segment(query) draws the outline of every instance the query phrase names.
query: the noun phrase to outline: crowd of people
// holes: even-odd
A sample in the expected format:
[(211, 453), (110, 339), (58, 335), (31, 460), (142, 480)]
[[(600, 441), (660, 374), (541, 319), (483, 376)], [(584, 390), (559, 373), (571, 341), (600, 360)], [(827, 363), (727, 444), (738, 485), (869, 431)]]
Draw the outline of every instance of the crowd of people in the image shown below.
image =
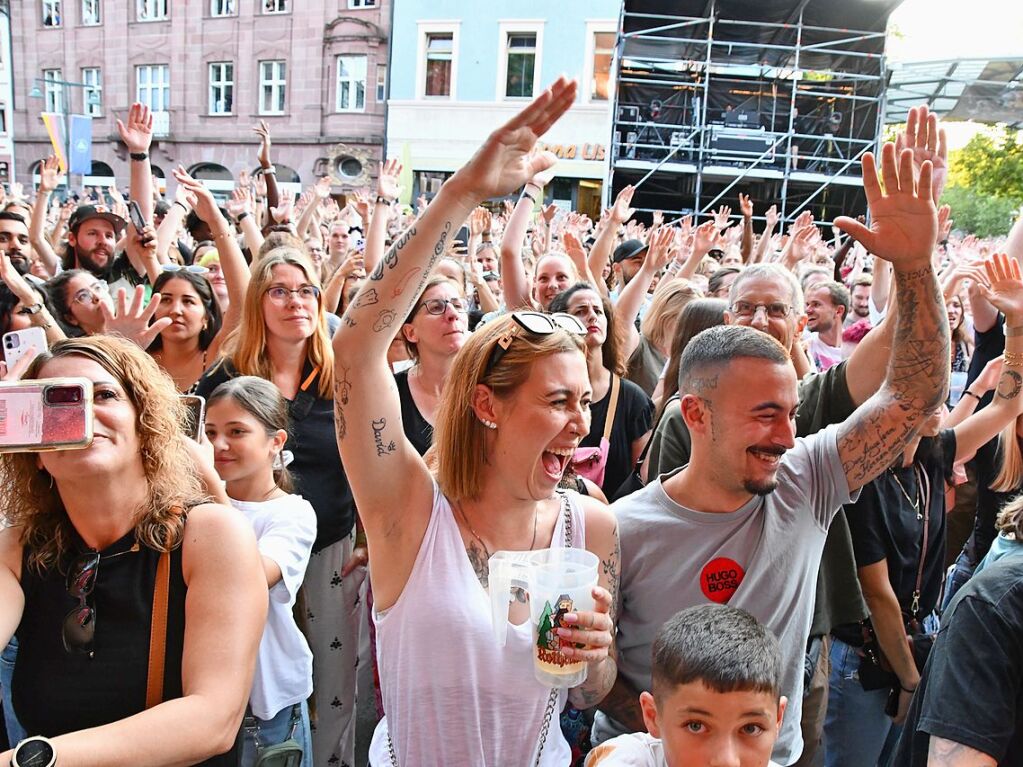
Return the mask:
[[(86, 448), (0, 454), (0, 685), (7, 742), (0, 765), (354, 765), (357, 695), (374, 697), (379, 718), (369, 750), (370, 765), (554, 765), (912, 767), (1023, 764), (1023, 495), (1023, 218), (1002, 241), (962, 235), (940, 200), (948, 169), (945, 133), (926, 106), (913, 109), (901, 134), (862, 161), (866, 208), (822, 223), (804, 211), (784, 223), (771, 205), (759, 232), (750, 196), (703, 218), (637, 220), (627, 186), (598, 220), (545, 202), (558, 164), (535, 144), (576, 101), (576, 84), (562, 77), (489, 138), (431, 199), (400, 206), (400, 163), (382, 163), (376, 185), (337, 202), (325, 177), (297, 198), (276, 184), (270, 128), (257, 125), (259, 168), (222, 201), (179, 167), (172, 200), (155, 193), (149, 161), (153, 117), (138, 103), (117, 127), (131, 158), (128, 196), (112, 188), (60, 200), (64, 171), (56, 157), (42, 161), (34, 196), (6, 191), (0, 214), (0, 334), (41, 327), (47, 344), (0, 368), (6, 382), (78, 376), (92, 382), (93, 441)], [(513, 587), (506, 612), (492, 591), (494, 560), (563, 548), (583, 550), (600, 564), (584, 610), (563, 594), (546, 634), (560, 663), (586, 670), (577, 686), (549, 687), (534, 674), (538, 637), (529, 585)], [(975, 526), (957, 559), (945, 521), (957, 501), (975, 505)], [(361, 646), (368, 629), (374, 688), (356, 690)], [(189, 396), (205, 403), (199, 435), (186, 434)]]

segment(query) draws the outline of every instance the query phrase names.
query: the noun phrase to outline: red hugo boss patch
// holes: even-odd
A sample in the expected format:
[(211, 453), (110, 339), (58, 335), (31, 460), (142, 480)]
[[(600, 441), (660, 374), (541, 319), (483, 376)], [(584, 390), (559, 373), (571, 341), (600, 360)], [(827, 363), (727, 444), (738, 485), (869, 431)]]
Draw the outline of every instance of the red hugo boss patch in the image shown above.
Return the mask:
[(700, 577), (700, 584), (703, 594), (711, 601), (723, 604), (728, 603), (743, 580), (745, 573), (742, 567), (732, 559), (722, 557), (711, 560), (703, 567)]

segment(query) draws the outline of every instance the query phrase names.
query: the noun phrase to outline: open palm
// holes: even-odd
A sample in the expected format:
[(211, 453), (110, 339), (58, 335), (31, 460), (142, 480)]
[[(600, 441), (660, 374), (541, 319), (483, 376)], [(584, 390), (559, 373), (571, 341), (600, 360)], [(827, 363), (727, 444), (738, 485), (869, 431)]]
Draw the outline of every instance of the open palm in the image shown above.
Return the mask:
[(508, 194), (532, 179), (534, 175), (553, 165), (556, 159), (552, 153), (531, 153), (537, 141), (571, 105), (575, 98), (576, 83), (562, 77), (510, 121), (493, 132), (469, 162), (452, 179), (456, 188), (461, 189), (474, 201)]
[(884, 191), (879, 182), (874, 156), (870, 153), (865, 154), (862, 161), (863, 183), (871, 216), (870, 228), (849, 217), (839, 217), (834, 221), (837, 227), (860, 243), (871, 253), (890, 262), (898, 269), (915, 269), (929, 266), (937, 232), (937, 212), (931, 196), (931, 162), (923, 162), (918, 179), (914, 171), (912, 151), (905, 149), (897, 159), (895, 145), (889, 141), (883, 147), (881, 156)]
[(985, 292), (985, 296), (992, 305), (1006, 316), (1006, 324), (1014, 326), (1023, 321), (1023, 281), (1021, 277), (1019, 262), (1000, 252), (984, 263), (990, 286)]

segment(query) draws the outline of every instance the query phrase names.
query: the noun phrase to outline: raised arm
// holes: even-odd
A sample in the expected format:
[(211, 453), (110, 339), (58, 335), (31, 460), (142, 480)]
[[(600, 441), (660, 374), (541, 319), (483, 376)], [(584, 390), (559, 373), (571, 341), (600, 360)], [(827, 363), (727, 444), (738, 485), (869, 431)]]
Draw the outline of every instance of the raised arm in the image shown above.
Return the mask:
[(590, 271), (594, 276), (602, 275), (612, 251), (617, 237), (618, 228), (627, 222), (635, 212), (631, 207), (631, 203), (635, 189), (631, 185), (625, 187), (620, 191), (608, 213), (607, 219), (598, 234), (590, 251), (588, 262)]
[(767, 211), (765, 215), (765, 228), (758, 241), (752, 259), (754, 263), (765, 261), (767, 260), (768, 250), (772, 241), (775, 227), (778, 221), (777, 205), (772, 205)]
[(400, 236), (360, 290), (333, 339), (335, 358), (335, 421), (338, 444), (368, 538), (375, 597), (383, 610), (395, 601), (405, 584), (429, 518), (432, 501), (432, 481), (425, 464), (403, 434), (397, 389), (387, 362), (387, 352), (398, 323), (411, 311), (429, 275), (462, 222), (483, 199), (510, 193), (556, 162), (552, 153), (530, 153), (536, 142), (573, 103), (576, 84), (561, 78), (515, 117), (492, 134), (465, 167), (448, 180), (420, 218)]
[(753, 255), (754, 245), (753, 218), (753, 204), (750, 196), (739, 193), (739, 205), (742, 216), (742, 230), (740, 244), (740, 251), (743, 263), (750, 263)]
[(400, 190), (398, 180), (402, 171), (402, 165), (396, 159), (390, 159), (380, 165), (375, 200), (372, 207), (372, 213), (365, 240), (364, 257), (364, 265), (367, 272), (371, 272), (377, 266), (384, 254), (388, 223), (392, 204), (399, 198)]
[(137, 102), (131, 105), (126, 123), (117, 119), (117, 126), (120, 137), (127, 147), (130, 154), (130, 198), (138, 204), (141, 210), (143, 220), (149, 222), (153, 220), (153, 193), (152, 174), (149, 154), (152, 138), (153, 118), (148, 107)]
[(266, 186), (266, 201), (267, 211), (280, 206), (279, 195), (276, 177), (276, 172), (271, 159), (271, 139), (269, 125), (265, 120), (261, 120), (253, 129), (260, 139), (260, 147), (258, 153), (258, 159), (261, 170), (260, 176)]
[(632, 280), (623, 288), (615, 308), (615, 323), (624, 332), (622, 355), (627, 359), (639, 344), (639, 334), (634, 324), (649, 287), (656, 273), (665, 266), (668, 260), (668, 253), (675, 236), (675, 230), (670, 227), (661, 227), (648, 235), (648, 251), (641, 267)]
[(533, 308), (530, 286), (522, 261), (521, 252), (530, 218), (539, 194), (553, 176), (553, 172), (546, 169), (531, 178), (525, 185), (522, 193), (507, 223), (501, 242), (500, 254), (502, 285), (505, 306), (510, 310), (525, 308)]
[(928, 414), (942, 402), (948, 387), (950, 350), (949, 327), (931, 257), (937, 229), (937, 211), (931, 196), (931, 162), (924, 162), (918, 180), (914, 174), (912, 152), (907, 149), (897, 158), (895, 145), (887, 142), (882, 149), (882, 167), (885, 189), (882, 193), (873, 154), (869, 153), (863, 157), (863, 183), (873, 223), (869, 229), (852, 218), (840, 217), (834, 223), (864, 245), (869, 251), (893, 264), (898, 301), (894, 343), (885, 384), (839, 426), (838, 449), (850, 489), (858, 489), (888, 467)]
[(51, 156), (43, 160), (39, 170), (40, 180), (32, 210), (29, 232), (31, 245), (47, 270), (51, 275), (57, 273), (60, 261), (45, 234), (45, 227), (50, 197), (63, 178), (57, 157)]

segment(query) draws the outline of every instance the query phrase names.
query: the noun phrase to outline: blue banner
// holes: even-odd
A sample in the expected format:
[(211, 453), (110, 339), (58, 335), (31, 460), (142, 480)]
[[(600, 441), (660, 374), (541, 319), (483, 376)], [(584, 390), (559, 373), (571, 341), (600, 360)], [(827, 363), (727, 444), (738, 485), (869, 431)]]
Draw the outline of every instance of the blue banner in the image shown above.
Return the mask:
[(92, 118), (84, 115), (70, 115), (70, 174), (90, 175), (92, 171)]

